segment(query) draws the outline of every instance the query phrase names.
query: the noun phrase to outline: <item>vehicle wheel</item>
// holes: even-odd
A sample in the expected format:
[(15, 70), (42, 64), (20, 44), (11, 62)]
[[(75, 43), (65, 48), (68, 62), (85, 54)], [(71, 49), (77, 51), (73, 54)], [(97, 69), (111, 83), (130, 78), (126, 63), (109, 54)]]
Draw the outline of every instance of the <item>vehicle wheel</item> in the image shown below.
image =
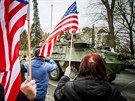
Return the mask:
[(63, 74), (63, 73), (60, 67), (57, 68), (57, 69), (49, 73), (49, 79), (56, 81), (58, 81)]
[(109, 83), (110, 83), (115, 80), (116, 76), (116, 74), (112, 74), (110, 75), (109, 76)]

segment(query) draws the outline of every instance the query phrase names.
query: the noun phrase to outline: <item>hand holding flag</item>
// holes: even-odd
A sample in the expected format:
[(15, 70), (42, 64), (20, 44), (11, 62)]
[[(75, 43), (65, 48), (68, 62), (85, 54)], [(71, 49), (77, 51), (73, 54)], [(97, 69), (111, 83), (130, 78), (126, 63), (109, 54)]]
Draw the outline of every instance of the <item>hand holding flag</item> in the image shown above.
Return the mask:
[(21, 81), (20, 74), (20, 66), (19, 53), (19, 49), (20, 35), (24, 26), (25, 21), (27, 13), (27, 11), (29, 0), (0, 0), (0, 37), (0, 49), (1, 47), (0, 54), (1, 54), (0, 61), (0, 80), (1, 86), (2, 84), (4, 88), (5, 100), (6, 101), (15, 101), (16, 98), (20, 90)]

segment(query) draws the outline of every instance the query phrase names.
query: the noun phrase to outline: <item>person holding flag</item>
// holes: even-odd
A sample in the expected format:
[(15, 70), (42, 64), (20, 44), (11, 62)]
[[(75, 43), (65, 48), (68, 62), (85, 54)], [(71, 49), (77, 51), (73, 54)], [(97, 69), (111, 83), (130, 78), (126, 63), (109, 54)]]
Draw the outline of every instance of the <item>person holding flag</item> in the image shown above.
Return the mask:
[[(21, 82), (20, 64), (19, 55), (20, 36), (22, 32), (25, 22), (26, 19), (29, 2), (31, 0), (0, 0), (0, 55), (1, 53), (0, 60), (0, 101), (19, 101), (23, 100), (24, 97), (30, 100), (34, 99), (35, 95), (36, 95), (35, 91), (36, 85), (34, 80), (29, 80), (31, 79), (26, 80), (22, 85)], [(20, 91), (26, 96), (19, 98), (16, 97), (18, 96)], [(28, 94), (32, 93), (31, 94), (31, 95)]]
[(107, 68), (107, 64), (105, 60), (99, 55), (101, 54), (93, 53), (87, 53), (82, 59), (80, 64), (76, 79), (71, 81), (70, 78), (71, 71), (70, 66), (66, 68), (64, 76), (63, 75), (58, 83), (58, 85), (56, 88), (54, 93), (54, 97), (55, 101), (127, 101), (127, 99), (121, 95), (121, 93), (115, 88), (117, 87), (112, 86), (108, 81)]
[[(59, 23), (57, 24), (55, 28), (52, 32), (48, 37), (47, 39), (41, 48), (37, 48), (34, 53), (34, 57), (31, 59), (32, 71), (32, 78), (36, 81), (37, 85), (37, 94), (35, 100), (36, 101), (44, 101), (47, 93), (48, 83), (49, 80), (48, 73), (54, 70), (58, 67), (54, 60), (50, 58), (53, 50), (56, 44), (57, 39), (60, 34), (65, 31), (71, 30), (72, 33), (75, 33), (77, 31), (78, 27), (78, 18), (77, 13), (78, 15), (76, 3), (75, 1), (67, 10), (66, 12)], [(28, 62), (26, 62), (25, 61), (24, 66), (28, 71)], [(48, 62), (45, 62), (44, 59), (45, 58)]]

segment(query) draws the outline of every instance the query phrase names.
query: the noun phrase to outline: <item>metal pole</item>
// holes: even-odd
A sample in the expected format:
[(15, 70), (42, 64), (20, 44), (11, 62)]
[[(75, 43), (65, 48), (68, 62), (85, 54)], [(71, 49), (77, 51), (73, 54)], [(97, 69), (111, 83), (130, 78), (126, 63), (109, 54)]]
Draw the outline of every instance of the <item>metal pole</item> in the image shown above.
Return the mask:
[(53, 10), (53, 4), (51, 4), (51, 25), (50, 34), (52, 30), (52, 22)]

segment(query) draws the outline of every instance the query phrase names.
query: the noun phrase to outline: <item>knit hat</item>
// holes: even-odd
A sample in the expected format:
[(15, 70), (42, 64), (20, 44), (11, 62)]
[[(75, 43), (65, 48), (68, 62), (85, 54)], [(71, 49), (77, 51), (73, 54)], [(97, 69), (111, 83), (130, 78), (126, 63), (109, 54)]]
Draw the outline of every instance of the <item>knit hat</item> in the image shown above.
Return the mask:
[(34, 52), (34, 56), (38, 56), (39, 52), (40, 52), (40, 48), (36, 48)]

